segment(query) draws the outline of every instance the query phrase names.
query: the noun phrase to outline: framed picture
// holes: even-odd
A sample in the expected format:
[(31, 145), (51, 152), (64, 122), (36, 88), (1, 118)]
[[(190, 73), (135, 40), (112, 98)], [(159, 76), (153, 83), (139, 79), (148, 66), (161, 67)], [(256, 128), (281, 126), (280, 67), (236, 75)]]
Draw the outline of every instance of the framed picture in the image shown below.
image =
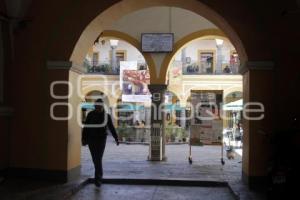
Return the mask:
[(172, 33), (142, 33), (141, 38), (142, 48), (141, 48), (143, 53), (165, 53), (172, 52), (173, 50), (174, 38), (174, 34)]
[(198, 50), (198, 61), (200, 65), (199, 74), (210, 74), (214, 73), (216, 61), (216, 51), (214, 50)]

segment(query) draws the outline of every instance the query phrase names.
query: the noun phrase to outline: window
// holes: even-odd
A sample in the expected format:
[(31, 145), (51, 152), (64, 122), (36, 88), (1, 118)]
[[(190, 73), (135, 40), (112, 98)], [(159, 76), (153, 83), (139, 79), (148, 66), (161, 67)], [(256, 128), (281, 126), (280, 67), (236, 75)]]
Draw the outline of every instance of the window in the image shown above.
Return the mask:
[(119, 68), (120, 66), (120, 61), (126, 61), (127, 59), (127, 55), (126, 50), (117, 50), (116, 53), (116, 58), (118, 66)]
[(215, 50), (199, 50), (198, 56), (199, 68), (197, 69), (199, 72), (199, 74), (210, 74), (214, 73), (216, 61), (216, 59), (215, 54), (216, 56)]
[(92, 62), (92, 66), (97, 66), (99, 63), (99, 52), (93, 52)]
[[(126, 61), (127, 59), (127, 51), (125, 50), (116, 50), (116, 57), (118, 65), (120, 65), (120, 61)], [(112, 58), (112, 51), (110, 51), (110, 61)]]
[(238, 72), (240, 64), (240, 60), (238, 55), (236, 51), (235, 50), (231, 50), (233, 51), (230, 51), (230, 67), (233, 74), (239, 73)]

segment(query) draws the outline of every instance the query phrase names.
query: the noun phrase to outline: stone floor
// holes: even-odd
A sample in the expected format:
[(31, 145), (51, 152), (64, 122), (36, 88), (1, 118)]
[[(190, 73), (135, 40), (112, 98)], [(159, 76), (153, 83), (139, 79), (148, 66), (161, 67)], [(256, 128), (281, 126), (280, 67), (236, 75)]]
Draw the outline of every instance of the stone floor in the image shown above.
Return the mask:
[[(133, 145), (121, 144), (118, 146), (115, 145), (112, 138), (108, 138), (107, 144), (103, 159), (104, 177), (111, 178), (149, 178), (166, 179), (166, 178), (206, 180), (211, 181), (233, 181), (240, 180), (241, 176), (241, 157), (237, 155), (234, 160), (229, 160), (224, 156), (225, 164), (223, 167), (220, 162), (221, 154), (221, 146), (193, 146), (192, 149), (193, 164), (192, 165), (188, 163), (189, 146), (185, 144), (179, 145), (166, 145), (166, 151), (167, 161), (161, 162), (153, 162), (147, 161), (149, 146), (145, 145)], [(81, 172), (83, 177), (92, 177), (94, 172), (92, 163), (89, 151), (87, 147), (83, 147), (81, 159), (82, 161), (82, 170)]]
[(202, 187), (203, 188), (195, 187), (159, 186), (145, 186), (123, 185), (103, 185), (100, 189), (96, 188), (92, 185), (89, 185), (85, 187), (85, 189), (80, 191), (71, 198), (74, 200), (103, 200), (107, 199), (112, 200), (202, 200), (232, 200), (234, 199), (228, 188), (224, 188), (220, 187), (216, 188)]
[[(161, 162), (153, 162), (147, 161), (148, 149), (148, 145), (132, 145), (120, 144), (120, 146), (115, 145), (112, 138), (108, 138), (107, 145), (104, 157), (104, 177), (107, 180), (123, 180), (123, 183), (108, 184), (108, 181), (100, 187), (102, 188), (96, 188), (93, 184), (89, 184), (86, 179), (93, 176), (94, 171), (90, 155), (87, 147), (82, 147), (82, 174), (80, 179), (74, 182), (66, 184), (54, 184), (42, 181), (9, 179), (0, 185), (0, 199), (19, 200), (27, 199), (34, 200), (79, 199), (91, 199), (95, 200), (100, 199), (107, 199), (111, 200), (118, 199), (129, 199), (134, 200), (141, 199), (146, 200), (151, 199), (155, 200), (160, 199), (164, 200), (173, 199), (184, 199), (191, 200), (195, 199), (216, 200), (220, 199), (225, 200), (240, 197), (241, 200), (250, 200), (265, 199), (261, 195), (250, 191), (241, 181), (241, 158), (237, 156), (234, 160), (229, 160), (225, 157), (226, 164), (223, 167), (220, 162), (221, 149), (220, 146), (214, 146), (192, 147), (193, 165), (188, 164), (188, 145), (167, 145), (166, 148), (167, 161)], [(181, 184), (177, 186), (154, 184), (149, 185), (124, 183), (124, 179), (145, 179), (172, 180), (184, 180), (228, 182), (230, 187), (219, 186), (215, 187), (208, 186), (204, 187), (187, 186), (186, 184)]]

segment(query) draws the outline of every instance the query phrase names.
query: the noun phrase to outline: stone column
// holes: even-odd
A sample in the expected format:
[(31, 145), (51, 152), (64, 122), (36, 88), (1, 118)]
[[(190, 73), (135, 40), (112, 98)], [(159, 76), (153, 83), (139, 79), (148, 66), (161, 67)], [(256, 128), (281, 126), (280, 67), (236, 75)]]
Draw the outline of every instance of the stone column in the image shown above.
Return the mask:
[(186, 111), (185, 107), (181, 107), (181, 118), (180, 123), (181, 121), (181, 126), (184, 130), (185, 129), (186, 123)]
[(113, 72), (116, 72), (117, 66), (116, 50), (116, 47), (112, 46), (111, 45), (112, 52), (111, 63)]
[[(52, 166), (53, 170), (60, 167), (64, 173), (61, 172), (57, 178), (67, 181), (73, 180), (79, 177), (80, 173), (80, 162), (81, 140), (81, 128), (78, 122), (78, 117), (81, 113), (79, 108), (81, 101), (77, 90), (80, 86), (78, 82), (80, 74), (72, 67), (73, 63), (68, 61), (47, 61), (47, 68), (44, 85), (43, 85), (45, 92), (41, 101), (45, 104), (44, 109), (41, 116), (46, 118), (44, 124), (45, 127), (43, 133), (39, 142), (43, 145), (40, 152), (40, 162), (45, 166)], [(54, 83), (53, 87), (50, 86)], [(57, 138), (60, 138), (58, 142)]]
[(151, 107), (145, 107), (145, 126), (148, 127), (151, 125)]
[(181, 53), (181, 57), (182, 67), (182, 71), (183, 73), (186, 69), (186, 63), (187, 65), (186, 60), (186, 47), (182, 48)]
[[(273, 103), (275, 99), (273, 93), (274, 82), (273, 79), (273, 63), (266, 61), (248, 62), (241, 72), (243, 75), (243, 85), (244, 115), (242, 124), (243, 130), (243, 159), (242, 166), (243, 180), (249, 184), (250, 188), (259, 187), (266, 181), (270, 148), (268, 138), (266, 134), (270, 134), (272, 131), (272, 125), (274, 108)], [(245, 106), (250, 103), (261, 103), (264, 107), (264, 112), (259, 112), (251, 113), (249, 112), (245, 113), (245, 108), (250, 109), (258, 109), (258, 106)], [(263, 115), (263, 118), (259, 120), (250, 119), (245, 117), (245, 115), (252, 117), (259, 117)]]
[(167, 88), (167, 85), (148, 85), (149, 89), (152, 95), (151, 117), (151, 128), (150, 145), (149, 160), (154, 161), (161, 161), (166, 159), (165, 156), (165, 143), (164, 120), (164, 115), (161, 111), (160, 107), (164, 102), (164, 95)]
[(217, 55), (216, 68), (215, 70), (216, 74), (221, 74), (222, 72), (222, 66), (223, 54), (222, 56), (223, 45), (217, 45)]
[(2, 35), (2, 21), (0, 21), (0, 103), (2, 103), (4, 99), (4, 80), (3, 82), (4, 77), (3, 72), (4, 74), (4, 49)]
[(182, 48), (181, 53), (181, 60), (184, 66), (185, 63), (186, 65), (186, 47), (184, 48)]

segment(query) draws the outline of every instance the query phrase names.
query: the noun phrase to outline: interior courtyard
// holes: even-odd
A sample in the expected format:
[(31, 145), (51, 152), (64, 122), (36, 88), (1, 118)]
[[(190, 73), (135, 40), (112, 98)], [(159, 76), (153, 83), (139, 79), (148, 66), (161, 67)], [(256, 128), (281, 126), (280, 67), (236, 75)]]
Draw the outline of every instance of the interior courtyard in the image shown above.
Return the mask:
[[(300, 84), (297, 48), (299, 29), (295, 27), (299, 20), (300, 1), (295, 0), (283, 2), (236, 1), (229, 2), (197, 0), (160, 0), (66, 1), (0, 0), (0, 198), (7, 199), (205, 199), (287, 199), (296, 192), (294, 183), (299, 176), (299, 166), (295, 160), (294, 152), (299, 152), (299, 100), (298, 88)], [(109, 134), (107, 138), (103, 159), (103, 179), (100, 189), (93, 185), (94, 167), (89, 147), (83, 144), (83, 133), (89, 114), (97, 110), (97, 99), (102, 99), (105, 112), (109, 114), (118, 137), (118, 142)]]

